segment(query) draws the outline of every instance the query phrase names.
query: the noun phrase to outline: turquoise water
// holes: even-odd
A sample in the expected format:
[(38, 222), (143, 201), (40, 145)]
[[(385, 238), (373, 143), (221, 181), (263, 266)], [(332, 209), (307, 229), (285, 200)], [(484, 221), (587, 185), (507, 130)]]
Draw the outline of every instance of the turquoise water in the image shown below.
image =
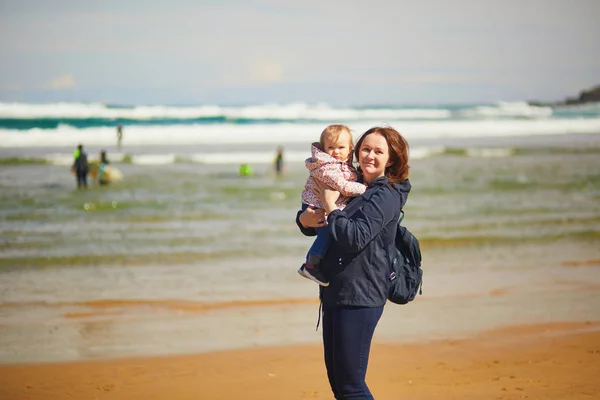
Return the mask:
[(532, 106), (524, 102), (499, 102), (491, 104), (439, 105), (391, 105), (333, 106), (326, 104), (308, 104), (304, 103), (251, 105), (192, 105), (184, 106), (162, 105), (108, 105), (97, 103), (58, 103), (54, 104), (0, 103), (0, 130), (27, 130), (34, 129), (55, 130), (61, 127), (70, 127), (78, 129), (122, 126), (154, 126), (227, 124), (242, 125), (256, 124), (307, 123), (322, 124), (328, 121), (434, 121), (493, 119), (590, 119), (600, 117), (600, 106), (593, 104), (565, 107), (546, 107)]

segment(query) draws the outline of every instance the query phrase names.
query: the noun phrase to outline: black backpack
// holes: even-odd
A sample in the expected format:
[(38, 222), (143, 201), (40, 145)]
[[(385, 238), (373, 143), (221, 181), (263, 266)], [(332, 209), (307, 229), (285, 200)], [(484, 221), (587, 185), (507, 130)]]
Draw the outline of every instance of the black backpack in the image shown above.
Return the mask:
[(419, 242), (415, 236), (405, 227), (400, 224), (404, 217), (404, 212), (402, 211), (398, 223), (395, 241), (395, 245), (391, 259), (390, 287), (388, 296), (388, 300), (397, 304), (406, 304), (414, 299), (417, 293), (422, 294), (422, 283), (423, 271), (421, 267), (421, 254)]

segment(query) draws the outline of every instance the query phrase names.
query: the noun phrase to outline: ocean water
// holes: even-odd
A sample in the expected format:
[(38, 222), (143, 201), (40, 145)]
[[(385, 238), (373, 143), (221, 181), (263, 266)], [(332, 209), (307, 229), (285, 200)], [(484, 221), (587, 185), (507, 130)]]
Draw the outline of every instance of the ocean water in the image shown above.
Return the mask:
[[(454, 334), (505, 323), (600, 318), (600, 106), (558, 109), (540, 108), (518, 103), (456, 107), (382, 107), (336, 108), (325, 105), (294, 105), (171, 107), (118, 107), (99, 104), (4, 104), (0, 109), (0, 362), (48, 361), (209, 350), (237, 347), (319, 341), (318, 335), (308, 336), (316, 321), (316, 286), (295, 274), (312, 240), (299, 234), (294, 219), (307, 173), (302, 162), (309, 154), (311, 144), (329, 122), (349, 124), (356, 136), (373, 125), (390, 124), (405, 135), (411, 146), (411, 190), (404, 223), (417, 235), (423, 247), (425, 275), (423, 300), (403, 314), (393, 308), (382, 322), (381, 338), (397, 340), (398, 324), (402, 324), (403, 339)], [(92, 181), (88, 190), (77, 190), (69, 169), (76, 144), (83, 143), (92, 160), (104, 149), (115, 167), (123, 171), (124, 181), (101, 187)], [(278, 146), (285, 148), (285, 174), (276, 177), (271, 166)], [(242, 178), (236, 174), (240, 163), (249, 163), (254, 175)], [(116, 144), (116, 123), (124, 125), (124, 138), (120, 149)]]
[[(68, 165), (71, 161), (72, 149), (79, 143), (84, 144), (93, 156), (101, 149), (108, 150), (113, 160), (141, 164), (164, 164), (182, 162), (208, 164), (271, 163), (275, 146), (286, 146), (288, 161), (300, 161), (305, 158), (307, 144), (317, 139), (322, 128), (330, 123), (344, 123), (350, 126), (357, 135), (372, 126), (386, 124), (397, 126), (412, 144), (414, 158), (434, 155), (457, 143), (469, 144), (468, 138), (522, 138), (551, 135), (560, 136), (571, 134), (597, 134), (600, 130), (600, 104), (560, 108), (536, 107), (520, 102), (460, 106), (396, 107), (387, 106), (333, 107), (326, 104), (306, 104), (226, 106), (209, 105), (201, 106), (115, 106), (100, 104), (78, 104), (66, 103), (42, 104), (0, 103), (0, 162), (4, 164), (30, 162)], [(123, 150), (116, 147), (116, 127), (119, 123), (124, 126)]]

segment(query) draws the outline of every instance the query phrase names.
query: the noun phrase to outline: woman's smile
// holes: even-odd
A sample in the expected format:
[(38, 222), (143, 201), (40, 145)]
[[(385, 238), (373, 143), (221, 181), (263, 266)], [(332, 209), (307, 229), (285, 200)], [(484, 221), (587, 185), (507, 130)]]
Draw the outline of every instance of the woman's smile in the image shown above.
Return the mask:
[(367, 136), (362, 142), (359, 154), (359, 164), (363, 173), (365, 183), (369, 183), (373, 180), (384, 175), (386, 167), (390, 165), (389, 158), (389, 149), (388, 144), (385, 138), (377, 133), (374, 133)]

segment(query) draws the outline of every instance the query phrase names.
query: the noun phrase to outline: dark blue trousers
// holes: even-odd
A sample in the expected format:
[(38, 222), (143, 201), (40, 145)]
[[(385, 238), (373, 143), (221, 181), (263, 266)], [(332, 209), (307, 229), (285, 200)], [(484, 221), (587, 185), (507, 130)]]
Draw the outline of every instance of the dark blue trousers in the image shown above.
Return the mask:
[(322, 326), (325, 364), (330, 385), (336, 400), (342, 400), (358, 399), (365, 400), (374, 399), (365, 381), (372, 338), (376, 326), (383, 312), (383, 306), (374, 308), (360, 307), (324, 307)]
[(87, 179), (88, 171), (86, 170), (77, 170), (76, 173), (77, 183), (77, 187), (80, 188), (87, 188)]

